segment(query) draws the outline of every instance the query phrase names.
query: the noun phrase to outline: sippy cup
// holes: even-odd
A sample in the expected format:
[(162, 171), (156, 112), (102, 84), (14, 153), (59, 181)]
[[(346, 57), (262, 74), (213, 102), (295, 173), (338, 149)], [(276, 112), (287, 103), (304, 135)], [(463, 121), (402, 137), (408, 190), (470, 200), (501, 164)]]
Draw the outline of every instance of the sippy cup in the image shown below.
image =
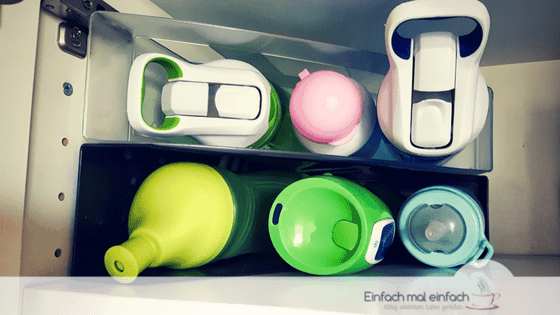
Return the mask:
[[(231, 147), (247, 147), (260, 148), (266, 145), (274, 135), (280, 124), (281, 118), (281, 107), (275, 90), (262, 74), (250, 64), (232, 59), (217, 60), (204, 64), (196, 65), (177, 58), (155, 53), (150, 53), (137, 56), (131, 67), (128, 85), (127, 108), (128, 120), (133, 129), (144, 136), (157, 137), (174, 137), (189, 136), (202, 144)], [(145, 70), (149, 63), (159, 64), (166, 70), (168, 80), (161, 92), (161, 110), (165, 118), (161, 125), (149, 125), (144, 114), (146, 81)]]
[(462, 190), (449, 186), (432, 186), (420, 190), (410, 196), (403, 206), (398, 219), (398, 227), (401, 238), (408, 251), (415, 257), (422, 262), (435, 267), (453, 267), (465, 264), (478, 259), (486, 248), (488, 253), (481, 259), (490, 259), (494, 251), (493, 247), (484, 235), (484, 218), (480, 206), (476, 200)]
[(285, 188), (275, 200), (270, 211), (268, 224), (270, 236), (275, 249), (284, 260), (294, 268), (307, 273), (320, 275), (351, 274), (368, 268), (384, 259), (386, 253), (394, 238), (395, 225), (389, 209), (379, 198), (357, 183), (341, 178), (327, 175), (302, 179)]

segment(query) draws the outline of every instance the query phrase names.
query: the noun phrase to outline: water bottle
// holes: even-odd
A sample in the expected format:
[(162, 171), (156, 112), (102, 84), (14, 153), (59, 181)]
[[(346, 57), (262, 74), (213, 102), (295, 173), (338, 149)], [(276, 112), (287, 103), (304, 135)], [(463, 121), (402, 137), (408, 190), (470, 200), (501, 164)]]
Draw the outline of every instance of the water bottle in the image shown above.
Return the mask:
[(289, 110), (297, 138), (305, 148), (311, 152), (323, 154), (346, 156), (353, 154), (362, 148), (371, 137), (376, 126), (375, 107), (372, 97), (361, 84), (339, 73), (325, 70), (312, 73), (304, 69), (299, 75), (301, 80), (296, 86), (290, 99), (290, 106)]
[(395, 232), (395, 224), (388, 206), (371, 192), (358, 184), (346, 179), (329, 175), (303, 179), (291, 184), (279, 194), (271, 208), (268, 223), (270, 236), (275, 249), (284, 260), (294, 268), (307, 273), (319, 275), (350, 274), (366, 269), (383, 260), (394, 238)]
[(109, 274), (120, 282), (126, 283), (131, 282), (146, 268), (164, 266), (176, 269), (194, 268), (214, 261), (252, 252), (257, 252), (272, 248), (270, 240), (266, 237), (268, 212), (275, 198), (284, 188), (297, 179), (296, 175), (277, 172), (257, 173), (238, 175), (227, 170), (202, 164), (186, 162), (179, 162), (162, 166), (149, 175), (140, 186), (132, 202), (128, 221), (129, 239), (120, 245), (109, 248), (104, 257), (105, 266)]

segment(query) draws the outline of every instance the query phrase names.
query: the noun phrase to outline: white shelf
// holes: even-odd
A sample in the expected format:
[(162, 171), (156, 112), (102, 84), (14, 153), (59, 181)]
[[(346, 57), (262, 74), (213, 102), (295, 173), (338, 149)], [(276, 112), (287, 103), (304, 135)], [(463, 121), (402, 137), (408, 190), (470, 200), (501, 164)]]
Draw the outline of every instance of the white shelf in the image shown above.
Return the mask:
[[(23, 314), (44, 315), (79, 314), (144, 314), (167, 313), (221, 314), (225, 313), (264, 314), (391, 314), (395, 312), (386, 306), (402, 306), (439, 307), (440, 312), (446, 307), (452, 306), (459, 307), (454, 314), (473, 313), (466, 307), (471, 305), (478, 288), (460, 272), (447, 277), (427, 276), (419, 278), (409, 277), (285, 277), (271, 276), (249, 277), (221, 277), (145, 278), (128, 285), (117, 284), (112, 278), (3, 278), (3, 286), (20, 287), (20, 291), (14, 290), (8, 295), (16, 299), (21, 293)], [(555, 313), (560, 292), (554, 288), (560, 285), (560, 278), (538, 278), (516, 277), (503, 273), (501, 278), (492, 283), (492, 291), (501, 295), (494, 304), (499, 307), (491, 314), (527, 314), (539, 313), (550, 314)], [(547, 264), (555, 269), (554, 274), (560, 274), (560, 260), (538, 257), (512, 257), (513, 261), (522, 261), (526, 266)], [(396, 295), (400, 292), (403, 297), (399, 302), (370, 301), (372, 294)], [(403, 302), (407, 294), (427, 294), (427, 301)], [(447, 301), (446, 295), (467, 295), (470, 301)], [(414, 314), (419, 311), (401, 309), (400, 312)], [(511, 257), (503, 256), (499, 260), (508, 261)], [(12, 305), (12, 310), (16, 310), (17, 306)], [(545, 272), (539, 275), (551, 275)], [(430, 295), (435, 296), (430, 302)]]

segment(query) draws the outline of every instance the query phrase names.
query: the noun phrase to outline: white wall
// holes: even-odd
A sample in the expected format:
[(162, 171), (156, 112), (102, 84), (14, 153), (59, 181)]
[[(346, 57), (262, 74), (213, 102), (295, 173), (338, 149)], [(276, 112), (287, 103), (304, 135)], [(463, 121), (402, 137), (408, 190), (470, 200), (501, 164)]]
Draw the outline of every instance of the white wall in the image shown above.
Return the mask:
[(489, 174), (490, 188), (490, 237), (497, 253), (528, 254), (560, 254), (560, 60), (495, 66), (481, 68), (488, 85), (494, 90), (494, 170)]

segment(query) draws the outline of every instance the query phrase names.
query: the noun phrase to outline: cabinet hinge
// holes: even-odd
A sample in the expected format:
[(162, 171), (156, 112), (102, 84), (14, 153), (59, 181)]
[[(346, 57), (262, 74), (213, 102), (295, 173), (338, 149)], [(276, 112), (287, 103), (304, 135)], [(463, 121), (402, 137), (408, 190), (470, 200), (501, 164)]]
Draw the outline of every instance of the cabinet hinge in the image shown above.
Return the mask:
[(87, 38), (89, 31), (89, 20), (92, 14), (96, 11), (110, 11), (117, 12), (114, 8), (101, 0), (42, 0), (41, 7), (56, 15), (64, 20), (59, 26), (58, 39), (58, 44), (61, 49), (66, 52), (84, 59), (87, 52)]

